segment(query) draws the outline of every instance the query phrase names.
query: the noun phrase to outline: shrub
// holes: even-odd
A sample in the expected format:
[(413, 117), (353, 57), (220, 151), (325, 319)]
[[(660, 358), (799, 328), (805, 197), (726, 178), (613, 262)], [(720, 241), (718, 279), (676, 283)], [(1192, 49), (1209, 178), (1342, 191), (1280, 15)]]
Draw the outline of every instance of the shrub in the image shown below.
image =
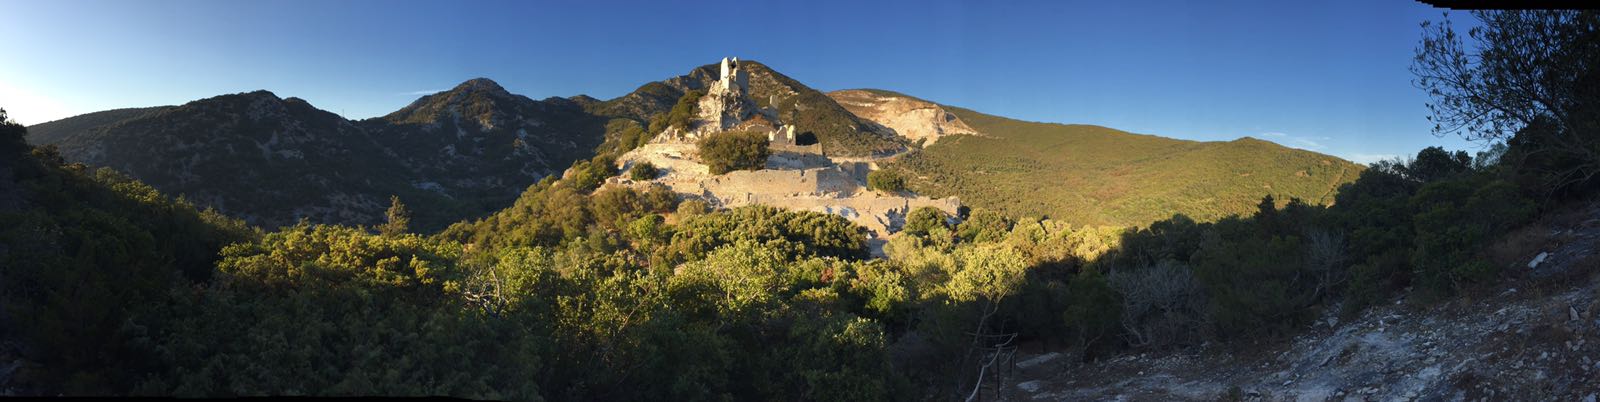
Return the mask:
[(652, 163), (645, 161), (646, 162), (641, 162), (632, 167), (630, 171), (630, 178), (635, 181), (644, 181), (651, 180), (659, 176), (660, 172)]
[(924, 206), (916, 209), (907, 215), (903, 231), (910, 235), (921, 236), (926, 236), (935, 229), (950, 229), (946, 221), (947, 217), (945, 213), (936, 208)]
[(1423, 187), (1411, 200), (1412, 209), (1417, 212), (1414, 218), (1416, 250), (1411, 254), (1415, 277), (1428, 289), (1439, 295), (1451, 293), (1464, 282), (1482, 282), (1497, 273), (1496, 267), (1482, 260), (1475, 251), (1500, 234), (1532, 217), (1535, 210), (1533, 203), (1521, 195), (1515, 186), (1503, 180), (1489, 181), (1483, 177), (1435, 182)]
[(641, 195), (643, 204), (649, 211), (657, 213), (665, 213), (673, 211), (679, 204), (677, 194), (672, 191), (664, 185), (658, 184), (651, 184)]
[(890, 192), (898, 192), (906, 190), (906, 181), (898, 172), (890, 170), (877, 170), (869, 173), (867, 177), (868, 187), (874, 190)]
[(648, 129), (650, 133), (659, 133), (670, 127), (682, 130), (687, 130), (690, 122), (697, 114), (697, 104), (700, 98), (706, 93), (699, 90), (692, 90), (681, 96), (671, 110), (665, 114), (659, 115), (653, 118)]
[(732, 131), (712, 134), (701, 140), (698, 145), (702, 161), (709, 167), (712, 174), (723, 174), (736, 170), (758, 170), (763, 168), (770, 153), (766, 136), (760, 132), (738, 131)]
[(992, 242), (1004, 239), (1011, 232), (1011, 222), (1002, 215), (995, 211), (984, 209), (980, 209), (970, 214), (967, 220), (958, 225), (956, 233), (961, 240), (967, 242)]
[(710, 209), (709, 205), (704, 200), (686, 200), (679, 204), (676, 212), (680, 220), (695, 216), (703, 215), (709, 211)]
[(615, 173), (611, 166), (612, 161), (607, 158), (596, 158), (596, 160), (582, 160), (575, 162), (566, 177), (573, 188), (579, 191), (589, 191), (599, 187), (605, 179)]

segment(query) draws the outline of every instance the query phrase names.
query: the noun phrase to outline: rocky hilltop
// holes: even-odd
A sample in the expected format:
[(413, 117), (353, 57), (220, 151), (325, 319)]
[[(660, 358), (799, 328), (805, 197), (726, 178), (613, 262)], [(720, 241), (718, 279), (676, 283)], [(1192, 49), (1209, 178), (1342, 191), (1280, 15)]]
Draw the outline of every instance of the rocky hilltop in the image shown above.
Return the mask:
[[(739, 72), (745, 75), (743, 99), (762, 112), (761, 117), (774, 122), (779, 121), (802, 128), (801, 133), (811, 133), (817, 137), (822, 153), (829, 156), (856, 157), (882, 156), (903, 152), (908, 144), (904, 138), (880, 129), (878, 125), (857, 116), (822, 92), (811, 88), (756, 61), (740, 60)], [(596, 105), (594, 109), (598, 114), (647, 122), (653, 116), (668, 112), (679, 98), (690, 91), (710, 92), (721, 77), (720, 64), (709, 64), (692, 69), (688, 74), (646, 84), (628, 94)]]
[[(866, 185), (867, 174), (877, 168), (875, 155), (847, 160), (826, 153), (826, 143), (818, 143), (820, 137), (801, 115), (785, 114), (771, 102), (763, 106), (751, 98), (754, 94), (746, 68), (752, 64), (734, 59), (723, 59), (718, 68), (718, 79), (707, 86), (708, 90), (696, 103), (696, 112), (685, 128), (670, 127), (654, 137), (650, 142), (625, 154), (616, 161), (618, 169), (627, 170), (646, 161), (664, 172), (656, 178), (639, 182), (621, 177), (612, 178), (611, 185), (644, 186), (662, 184), (685, 197), (701, 199), (716, 207), (735, 207), (754, 203), (799, 210), (810, 210), (840, 215), (868, 229), (876, 246), (899, 230), (911, 209), (929, 205), (955, 216), (961, 203), (954, 197), (934, 199), (909, 193), (890, 193), (867, 190)], [(709, 168), (699, 160), (696, 141), (710, 135), (728, 131), (752, 131), (766, 134), (771, 152), (764, 169), (712, 175)], [(905, 141), (905, 137), (896, 137), (893, 142)], [(862, 127), (870, 128), (872, 123), (860, 123)]]

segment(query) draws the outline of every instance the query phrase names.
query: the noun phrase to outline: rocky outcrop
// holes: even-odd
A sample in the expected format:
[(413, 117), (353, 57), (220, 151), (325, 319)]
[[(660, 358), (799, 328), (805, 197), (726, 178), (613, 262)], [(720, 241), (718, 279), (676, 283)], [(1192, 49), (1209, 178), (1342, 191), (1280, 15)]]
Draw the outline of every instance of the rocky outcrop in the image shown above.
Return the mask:
[[(755, 114), (742, 121), (753, 129), (761, 126), (754, 123), (761, 120), (766, 127), (774, 130), (781, 124), (794, 125), (800, 134), (809, 133), (818, 143), (820, 151), (830, 156), (865, 157), (895, 154), (906, 150), (905, 141), (854, 115), (826, 95), (755, 61), (739, 60), (737, 65), (744, 78), (740, 79), (738, 74), (731, 75), (745, 91), (745, 96), (755, 104)], [(658, 114), (669, 112), (679, 97), (692, 90), (715, 92), (712, 88), (722, 81), (721, 63), (701, 66), (683, 75), (644, 85), (629, 94), (591, 106), (592, 110), (607, 116), (628, 118), (643, 122)], [(720, 116), (725, 111), (749, 106), (729, 104), (702, 104), (701, 111), (712, 110)], [(690, 133), (667, 133), (671, 135), (686, 135)]]
[[(925, 206), (935, 207), (955, 216), (960, 205), (956, 198), (932, 199), (911, 194), (883, 194), (865, 189), (866, 175), (877, 166), (870, 157), (862, 161), (840, 162), (825, 154), (814, 133), (804, 132), (805, 125), (783, 121), (775, 108), (759, 108), (751, 96), (750, 79), (737, 57), (720, 62), (718, 79), (710, 84), (708, 92), (698, 102), (698, 112), (686, 131), (669, 129), (644, 146), (629, 152), (617, 160), (618, 168), (625, 170), (638, 163), (647, 161), (665, 173), (652, 180), (688, 197), (701, 199), (716, 207), (728, 208), (757, 204), (797, 210), (808, 210), (840, 215), (868, 229), (877, 244), (900, 229), (909, 210)], [(722, 175), (709, 175), (709, 169), (698, 161), (695, 141), (707, 135), (730, 130), (766, 131), (772, 153), (763, 170), (730, 172)], [(614, 185), (647, 185), (617, 176), (609, 182)]]
[(931, 145), (943, 137), (951, 135), (979, 135), (978, 131), (969, 126), (957, 116), (934, 103), (885, 91), (867, 90), (842, 90), (828, 93), (828, 96), (855, 115), (884, 127), (914, 143), (922, 140), (924, 146)]

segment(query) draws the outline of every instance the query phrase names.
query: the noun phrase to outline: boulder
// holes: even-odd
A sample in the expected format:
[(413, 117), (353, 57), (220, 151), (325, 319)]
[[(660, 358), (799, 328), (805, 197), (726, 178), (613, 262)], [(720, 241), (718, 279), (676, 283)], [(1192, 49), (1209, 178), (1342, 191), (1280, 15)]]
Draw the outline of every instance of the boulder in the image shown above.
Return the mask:
[(1548, 252), (1542, 252), (1533, 259), (1527, 265), (1529, 269), (1535, 269), (1541, 264), (1548, 258), (1549, 254)]

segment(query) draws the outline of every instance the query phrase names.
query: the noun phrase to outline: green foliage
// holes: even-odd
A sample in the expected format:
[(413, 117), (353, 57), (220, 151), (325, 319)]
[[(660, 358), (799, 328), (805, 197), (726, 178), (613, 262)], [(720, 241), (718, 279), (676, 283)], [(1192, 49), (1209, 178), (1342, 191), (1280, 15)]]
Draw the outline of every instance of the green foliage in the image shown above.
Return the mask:
[(16, 155), (26, 152), (28, 148), (26, 138), (28, 134), (27, 129), (23, 126), (10, 120), (8, 115), (3, 108), (0, 108), (0, 154), (9, 155)]
[(1281, 335), (1311, 318), (1308, 308), (1322, 296), (1312, 291), (1315, 285), (1305, 273), (1305, 260), (1301, 237), (1271, 233), (1254, 233), (1256, 228), (1238, 221), (1224, 220), (1215, 228), (1220, 234), (1208, 238), (1194, 258), (1195, 274), (1205, 288), (1210, 304), (1210, 321), (1217, 332), (1224, 337), (1243, 336)]
[(1600, 75), (1591, 67), (1600, 61), (1600, 13), (1574, 10), (1520, 10), (1516, 11), (1475, 11), (1472, 15), (1480, 21), (1464, 36), (1457, 33), (1448, 19), (1439, 23), (1427, 22), (1410, 71), (1417, 75), (1417, 85), (1433, 99), (1429, 104), (1435, 135), (1460, 134), (1467, 139), (1488, 142), (1506, 139), (1508, 147), (1504, 160), (1516, 169), (1527, 189), (1541, 195), (1583, 195), (1600, 188), (1600, 133), (1595, 122), (1600, 121), (1600, 96), (1593, 88), (1600, 87)]
[(607, 157), (599, 156), (592, 160), (582, 160), (575, 162), (562, 180), (578, 191), (591, 191), (599, 187), (607, 177), (614, 175), (613, 160)]
[(903, 176), (896, 171), (890, 170), (874, 170), (869, 173), (867, 178), (868, 188), (875, 190), (889, 192), (901, 192), (906, 190), (906, 182)]
[(1342, 189), (1331, 208), (1267, 195), (1248, 203), (1250, 214), (1201, 223), (1182, 214), (1135, 229), (1074, 225), (1069, 219), (1009, 219), (1003, 211), (975, 208), (957, 226), (938, 208), (919, 208), (906, 215), (904, 232), (883, 246), (887, 259), (868, 260), (866, 232), (839, 215), (754, 206), (712, 212), (701, 199), (682, 202), (666, 187), (599, 186), (614, 164), (609, 155), (578, 162), (566, 176), (529, 186), (510, 208), (426, 238), (405, 232), (406, 207), (391, 197), (390, 222), (373, 235), (362, 228), (301, 223), (262, 236), (237, 222), (166, 199), (151, 188), (103, 169), (89, 175), (79, 166), (64, 166), (50, 148), (0, 160), (0, 172), (16, 172), (0, 188), (0, 203), (22, 207), (0, 213), (1, 335), (16, 336), (40, 347), (48, 367), (30, 380), (69, 392), (198, 396), (283, 395), (437, 395), (487, 399), (883, 400), (899, 395), (945, 396), (951, 383), (970, 380), (973, 358), (1001, 338), (1050, 346), (1066, 341), (1090, 356), (1106, 351), (1288, 336), (1330, 302), (1343, 301), (1349, 313), (1413, 282), (1441, 294), (1495, 279), (1475, 250), (1534, 215), (1536, 207), (1513, 182), (1514, 171), (1436, 149), (1424, 150), (1409, 163), (1379, 163)]
[(927, 237), (939, 230), (948, 231), (950, 228), (948, 221), (949, 217), (942, 211), (936, 208), (924, 206), (911, 211), (906, 217), (906, 222), (902, 229), (903, 232), (909, 235)]
[(224, 217), (212, 210), (199, 211), (183, 200), (173, 201), (149, 186), (106, 169), (88, 171), (81, 165), (66, 165), (48, 149), (29, 150), (19, 143), (27, 130), (0, 117), (0, 181), (0, 337), (18, 340), (31, 347), (23, 358), (44, 366), (13, 378), (20, 385), (72, 394), (108, 394), (128, 389), (146, 373), (159, 368), (151, 361), (156, 333), (174, 315), (166, 308), (174, 291), (211, 278), (218, 250), (230, 242), (246, 240), (257, 234), (240, 221)]
[[(32, 139), (57, 145), (68, 160), (116, 169), (168, 193), (270, 229), (293, 224), (302, 217), (318, 223), (376, 226), (385, 222), (382, 208), (369, 208), (398, 194), (413, 211), (411, 230), (424, 233), (437, 231), (456, 221), (486, 215), (504, 207), (538, 177), (560, 172), (574, 161), (592, 156), (606, 129), (606, 119), (586, 113), (577, 103), (561, 99), (536, 101), (496, 90), (458, 89), (422, 98), (391, 116), (351, 122), (296, 98), (281, 99), (265, 91), (217, 96), (178, 106), (90, 114), (48, 124), (47, 137)], [(275, 137), (281, 138), (262, 149), (256, 142)]]
[(762, 246), (750, 239), (740, 239), (729, 245), (716, 249), (703, 259), (684, 264), (669, 282), (669, 289), (680, 298), (691, 298), (706, 304), (699, 309), (713, 311), (718, 315), (732, 319), (749, 314), (755, 311), (768, 311), (785, 284), (781, 279), (787, 266), (783, 252), (776, 248)]
[(679, 206), (676, 212), (680, 218), (685, 219), (704, 214), (710, 210), (709, 204), (702, 200), (695, 199), (683, 201)]
[(1496, 267), (1478, 258), (1477, 250), (1499, 234), (1527, 221), (1534, 215), (1535, 207), (1514, 185), (1502, 180), (1490, 180), (1484, 176), (1465, 179), (1436, 182), (1423, 186), (1411, 200), (1411, 209), (1415, 211), (1416, 247), (1411, 259), (1417, 279), (1427, 288), (1440, 293), (1452, 292), (1465, 282), (1482, 282), (1493, 278), (1497, 272)]
[(1280, 199), (1299, 198), (1318, 205), (1330, 204), (1339, 185), (1353, 181), (1364, 168), (1333, 157), (1248, 138), (1225, 142), (1196, 142), (1133, 134), (1097, 126), (1024, 122), (953, 107), (945, 108), (985, 136), (953, 135), (889, 163), (884, 169), (903, 172), (909, 189), (933, 197), (958, 196), (966, 205), (992, 210), (1012, 218), (1042, 215), (1074, 225), (1143, 226), (1179, 213), (1199, 221), (1213, 221), (1231, 215), (1251, 213), (1262, 194), (1271, 194)]
[(953, 300), (958, 302), (984, 300), (997, 301), (1013, 294), (1020, 288), (1025, 277), (1026, 262), (1016, 250), (1007, 246), (986, 244), (959, 250), (957, 256), (960, 268), (952, 273), (949, 281), (946, 285), (945, 293)]
[(1067, 292), (1069, 296), (1066, 309), (1062, 309), (1063, 321), (1071, 329), (1077, 343), (1081, 347), (1087, 348), (1099, 345), (1115, 334), (1118, 328), (1118, 321), (1121, 314), (1118, 296), (1105, 279), (1098, 271), (1089, 270), (1073, 279)]
[(645, 145), (653, 138), (654, 132), (648, 131), (636, 121), (624, 118), (617, 118), (609, 120), (605, 127), (606, 132), (604, 141), (597, 150), (597, 156), (605, 156), (613, 158), (619, 157), (627, 152)]
[(397, 236), (406, 233), (409, 229), (411, 217), (411, 213), (401, 201), (398, 196), (391, 196), (391, 205), (387, 210), (385, 214), (386, 218), (386, 222), (378, 227), (378, 232), (386, 236)]
[(647, 208), (640, 196), (639, 193), (628, 187), (613, 186), (596, 192), (589, 198), (590, 206), (595, 222), (603, 228), (610, 229), (616, 229), (624, 227), (631, 217), (643, 212), (647, 212)]
[(462, 250), (458, 246), (429, 242), (415, 235), (372, 236), (350, 227), (299, 224), (267, 235), (258, 242), (233, 244), (222, 250), (218, 268), (225, 275), (251, 277), (251, 284), (271, 288), (283, 286), (332, 287), (352, 286), (372, 290), (394, 290), (426, 288), (436, 293), (458, 287), (461, 274), (454, 269), (454, 262)]
[(741, 131), (718, 132), (707, 136), (698, 143), (700, 157), (710, 170), (711, 174), (719, 175), (736, 170), (759, 170), (764, 168), (770, 152), (766, 136), (759, 132)]
[(968, 218), (957, 226), (956, 233), (963, 241), (981, 243), (995, 242), (1001, 240), (1011, 232), (1011, 224), (1010, 220), (997, 212), (984, 209), (978, 209), (970, 214)]
[(698, 115), (697, 106), (699, 99), (705, 95), (705, 91), (697, 90), (690, 90), (678, 99), (677, 103), (666, 113), (655, 117), (651, 120), (648, 132), (657, 134), (669, 128), (675, 128), (679, 130), (686, 130), (690, 128), (689, 123)]
[(769, 246), (785, 247), (790, 254), (802, 256), (828, 256), (855, 259), (865, 258), (867, 254), (863, 229), (836, 215), (805, 211), (787, 211), (773, 207), (757, 205), (738, 208), (721, 213), (699, 216), (684, 220), (668, 245), (663, 251), (668, 261), (687, 261), (700, 259), (716, 248), (733, 243), (741, 239), (765, 243), (779, 241)]
[(652, 180), (659, 176), (660, 172), (654, 165), (647, 161), (644, 161), (634, 165), (630, 170), (630, 178), (635, 181), (645, 181)]
[(252, 242), (227, 246), (218, 265), (222, 275), (217, 282), (183, 304), (185, 314), (161, 341), (162, 358), (176, 371), (141, 385), (142, 392), (197, 396), (310, 394), (317, 395), (445, 395), (480, 398), (538, 399), (538, 392), (529, 379), (540, 365), (537, 346), (513, 326), (464, 309), (460, 299), (467, 274), (458, 265), (460, 245), (430, 242), (415, 235), (375, 236), (353, 228), (301, 224)]

